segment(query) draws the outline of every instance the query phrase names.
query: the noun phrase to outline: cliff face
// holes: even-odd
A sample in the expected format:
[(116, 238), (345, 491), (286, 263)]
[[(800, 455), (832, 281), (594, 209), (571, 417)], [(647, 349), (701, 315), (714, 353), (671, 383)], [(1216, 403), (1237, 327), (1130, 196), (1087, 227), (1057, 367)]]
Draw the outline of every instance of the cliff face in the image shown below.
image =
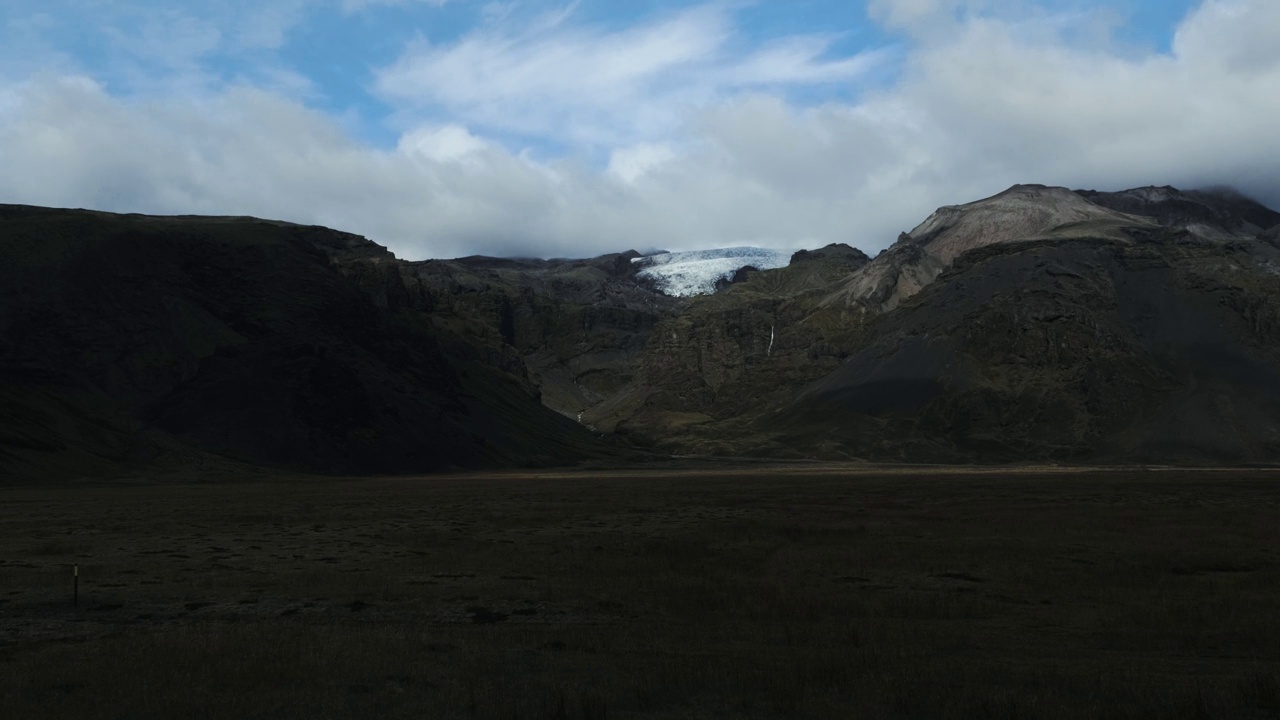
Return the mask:
[(584, 422), (634, 438), (636, 442), (678, 453), (748, 455), (771, 454), (776, 450), (790, 455), (786, 448), (771, 449), (743, 439), (743, 428), (765, 411), (789, 400), (796, 390), (836, 368), (843, 357), (854, 347), (863, 323), (863, 314), (846, 308), (819, 308), (819, 300), (870, 260), (861, 252), (844, 245), (833, 245), (820, 250), (797, 252), (787, 268), (751, 273), (718, 294), (691, 299), (657, 325), (646, 346), (636, 381), (611, 401), (584, 415)]
[(491, 365), (476, 360), (414, 306), (416, 288), (405, 285), (395, 259), (379, 246), (347, 233), (240, 218), (153, 218), (6, 206), (0, 209), (0, 384), (5, 410), (0, 425), (0, 452), (15, 472), (57, 471), (69, 474), (212, 457), (325, 472), (402, 472), (517, 463), (562, 463), (593, 450), (595, 439), (540, 405), (533, 393)]
[(449, 329), (474, 351), (526, 381), (546, 406), (575, 421), (635, 381), (649, 336), (663, 317), (676, 311), (680, 303), (636, 276), (639, 268), (630, 262), (636, 253), (622, 253), (585, 260), (495, 260), (484, 257), (405, 264), (401, 271), (428, 299), (427, 307), (436, 323)]
[(787, 268), (738, 272), (713, 295), (672, 299), (638, 275), (633, 252), (583, 260), (462, 259), (407, 263), (364, 238), (331, 230), (243, 218), (156, 218), (0, 205), (0, 464), (27, 472), (82, 474), (116, 468), (231, 461), (333, 472), (411, 472), (463, 467), (556, 464), (647, 449), (665, 453), (922, 461), (1079, 461), (1276, 462), (1280, 456), (1280, 214), (1231, 193), (1144, 188), (1112, 194), (1020, 185), (990, 199), (941, 209), (873, 260), (843, 244), (796, 254)]

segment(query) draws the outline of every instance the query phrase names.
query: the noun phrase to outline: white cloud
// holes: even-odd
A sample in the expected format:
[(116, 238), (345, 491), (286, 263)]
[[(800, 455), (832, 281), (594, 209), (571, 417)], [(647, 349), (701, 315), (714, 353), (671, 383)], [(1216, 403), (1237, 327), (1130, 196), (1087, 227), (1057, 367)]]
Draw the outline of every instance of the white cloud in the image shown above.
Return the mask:
[[(721, 11), (686, 14), (621, 33), (572, 26), (562, 17), (530, 36), (488, 29), (450, 46), (418, 46), (384, 76), (452, 110), (413, 122), (393, 150), (373, 149), (345, 133), (336, 120), (277, 93), (242, 87), (143, 102), (122, 100), (84, 77), (44, 75), (0, 87), (0, 201), (132, 211), (249, 214), (324, 224), (365, 234), (409, 258), (474, 254), (587, 255), (638, 247), (692, 248), (754, 244), (788, 248), (847, 241), (874, 253), (940, 205), (972, 200), (1021, 181), (1116, 189), (1143, 184), (1232, 184), (1280, 207), (1279, 52), (1257, 28), (1275, 27), (1275, 4), (1265, 0), (1209, 0), (1185, 19), (1169, 54), (1135, 55), (1077, 41), (1069, 17), (1039, 24), (1032, 35), (1016, 15), (964, 14), (945, 35), (917, 35), (895, 85), (864, 93), (859, 100), (802, 106), (765, 78), (854, 77), (861, 71), (814, 51), (822, 41), (799, 39), (733, 54), (733, 26)], [(608, 166), (507, 147), (500, 134), (515, 129), (543, 138), (585, 137), (600, 144)]]
[(379, 72), (376, 87), (380, 95), (412, 114), (439, 114), (494, 131), (592, 146), (614, 145), (659, 138), (676, 130), (690, 111), (744, 88), (850, 82), (865, 73), (880, 57), (875, 53), (827, 60), (831, 38), (812, 36), (789, 37), (760, 47), (744, 56), (730, 52), (728, 46), (736, 33), (731, 12), (721, 5), (705, 5), (628, 29), (613, 31), (574, 24), (572, 11), (563, 11), (519, 27), (502, 19), (448, 44), (416, 43), (395, 63)]
[(1215, 65), (1229, 73), (1256, 74), (1274, 72), (1280, 61), (1280, 3), (1261, 0), (1217, 0), (1207, 2), (1195, 11), (1175, 35), (1174, 48), (1180, 57)]
[[(950, 42), (920, 49), (898, 94), (934, 125), (939, 136), (961, 143), (968, 150), (944, 149), (943, 158), (955, 158), (950, 174), (958, 175), (965, 166), (983, 169), (996, 178), (1020, 177), (1064, 184), (1131, 185), (1149, 183), (1193, 184), (1215, 182), (1251, 184), (1253, 190), (1278, 200), (1275, 188), (1256, 182), (1280, 157), (1280, 140), (1266, 129), (1274, 113), (1280, 110), (1280, 96), (1266, 88), (1280, 86), (1280, 68), (1247, 72), (1231, 69), (1223, 63), (1235, 53), (1235, 38), (1248, 32), (1245, 25), (1258, 19), (1243, 13), (1236, 17), (1238, 25), (1223, 24), (1217, 10), (1229, 3), (1211, 0), (1184, 22), (1178, 38), (1197, 37), (1206, 41), (1192, 46), (1178, 42), (1173, 55), (1151, 55), (1133, 60), (1097, 49), (1078, 49), (1062, 43), (1023, 40), (1003, 22), (971, 21)], [(1251, 7), (1262, 8), (1266, 0), (1257, 0)]]
[(678, 155), (666, 144), (642, 143), (615, 149), (612, 153), (607, 170), (608, 174), (626, 183), (631, 184), (650, 172), (675, 159)]
[(447, 125), (439, 127), (428, 127), (420, 128), (404, 135), (401, 139), (398, 146), (400, 153), (410, 157), (417, 157), (429, 162), (440, 163), (455, 162), (463, 160), (490, 147), (486, 141), (472, 134), (464, 127), (457, 125)]

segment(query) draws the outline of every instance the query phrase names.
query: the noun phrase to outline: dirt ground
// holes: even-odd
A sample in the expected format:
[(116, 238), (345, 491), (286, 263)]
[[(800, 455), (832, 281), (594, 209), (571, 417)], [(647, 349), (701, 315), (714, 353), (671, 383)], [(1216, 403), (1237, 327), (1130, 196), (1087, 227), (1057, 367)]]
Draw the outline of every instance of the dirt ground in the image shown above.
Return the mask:
[[(198, 477), (0, 487), (0, 713), (5, 718), (875, 718), (1280, 718), (1280, 473), (1262, 470), (954, 470), (808, 465), (353, 479)], [(79, 605), (73, 604), (73, 566), (79, 567)]]

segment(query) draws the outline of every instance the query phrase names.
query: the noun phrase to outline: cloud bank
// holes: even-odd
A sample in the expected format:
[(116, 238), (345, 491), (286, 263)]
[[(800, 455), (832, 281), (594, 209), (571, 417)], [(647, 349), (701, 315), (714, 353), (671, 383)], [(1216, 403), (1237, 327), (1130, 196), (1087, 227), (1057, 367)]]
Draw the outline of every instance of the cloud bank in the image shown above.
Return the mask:
[[(834, 37), (802, 35), (751, 41), (730, 6), (705, 4), (622, 29), (590, 25), (569, 11), (516, 22), (501, 12), (449, 43), (412, 42), (393, 62), (373, 70), (369, 91), (386, 103), (399, 141), (380, 148), (352, 133), (342, 118), (307, 105), (305, 98), (263, 78), (210, 81), (199, 61), (222, 37), (196, 25), (142, 49), (164, 55), (186, 80), (136, 93), (113, 92), (110, 80), (56, 58), (0, 80), (0, 201), (153, 213), (248, 214), (331, 226), (367, 235), (409, 259), (466, 255), (585, 256), (637, 247), (684, 249), (752, 245), (791, 249), (845, 241), (874, 254), (939, 205), (975, 200), (1023, 181), (1112, 190), (1151, 183), (1188, 187), (1228, 184), (1280, 208), (1280, 92), (1280, 3), (1264, 0), (1205, 0), (1182, 21), (1167, 53), (1140, 49), (1097, 31), (1097, 13), (1021, 12), (1004, 3), (955, 0), (872, 0), (867, 11), (894, 39), (856, 55), (834, 53)], [(368, 0), (332, 10), (358, 12)]]

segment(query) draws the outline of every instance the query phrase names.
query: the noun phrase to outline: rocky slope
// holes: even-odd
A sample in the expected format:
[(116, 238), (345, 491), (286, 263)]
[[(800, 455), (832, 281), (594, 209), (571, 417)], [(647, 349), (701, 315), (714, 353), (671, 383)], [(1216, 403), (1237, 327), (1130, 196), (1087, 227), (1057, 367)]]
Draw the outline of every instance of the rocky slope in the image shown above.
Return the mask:
[(228, 458), (245, 463), (328, 472), (403, 472), (509, 464), (560, 464), (601, 451), (598, 439), (542, 406), (520, 379), (477, 357), (472, 347), (422, 312), (423, 288), (402, 280), (398, 263), (385, 249), (349, 233), (241, 218), (157, 218), (0, 205), (0, 463), (12, 474), (81, 474), (157, 465), (178, 466)]
[(464, 259), (403, 262), (364, 238), (334, 231), (244, 218), (155, 218), (0, 205), (0, 467), (83, 473), (130, 466), (235, 461), (335, 472), (411, 472), (453, 467), (565, 463), (645, 449), (663, 453), (930, 462), (1009, 461), (1278, 462), (1280, 451), (1280, 214), (1230, 192), (1143, 188), (1111, 194), (1021, 184), (986, 200), (940, 209), (874, 260), (845, 244), (796, 253), (785, 268), (738, 271), (713, 294), (679, 299), (662, 293), (633, 252), (580, 260)]
[(1255, 238), (1280, 222), (1279, 214), (1229, 189), (1215, 189), (1184, 192), (1168, 186), (1137, 188), (1120, 192), (1078, 191), (1079, 195), (1093, 203), (1121, 212), (1149, 218), (1166, 227), (1177, 227), (1204, 239), (1221, 241)]
[(788, 438), (793, 446), (889, 460), (1001, 461), (1095, 459), (1158, 462), (1273, 462), (1280, 458), (1280, 280), (1268, 267), (1280, 259), (1272, 249), (1197, 245), (1177, 231), (1133, 245), (1094, 238), (998, 247), (965, 258), (922, 292), (873, 324), (870, 341), (837, 370), (809, 387), (764, 425)]
[(718, 294), (693, 298), (663, 318), (648, 338), (635, 383), (584, 414), (584, 421), (593, 427), (622, 434), (641, 444), (679, 453), (740, 455), (761, 453), (758, 446), (745, 453), (735, 427), (766, 409), (788, 401), (797, 389), (835, 369), (856, 344), (864, 321), (861, 314), (842, 307), (820, 308), (820, 300), (870, 260), (865, 254), (846, 245), (833, 245), (819, 250), (797, 252), (787, 268), (750, 273)]
[(891, 310), (932, 282), (962, 254), (985, 246), (1050, 238), (1096, 237), (1123, 240), (1129, 238), (1128, 230), (1153, 227), (1152, 221), (1110, 210), (1066, 189), (1034, 185), (1019, 185), (990, 198), (963, 205), (942, 207), (909, 233), (904, 233), (891, 248), (848, 279), (841, 289), (827, 298), (824, 303), (857, 304), (879, 312)]
[(438, 323), (464, 339), (481, 360), (523, 378), (546, 406), (573, 420), (635, 382), (648, 337), (661, 318), (676, 311), (680, 303), (637, 276), (642, 267), (631, 262), (638, 254), (625, 252), (586, 260), (498, 260), (490, 258), (470, 258), (402, 264), (401, 272), (422, 290), (424, 307)]
[[(1280, 459), (1280, 257), (1262, 226), (1280, 224), (1280, 214), (1232, 194), (1180, 192), (1167, 188), (1145, 188), (1121, 193), (1080, 193), (1094, 204), (1129, 214), (1125, 217), (1072, 209), (1089, 219), (1050, 227), (1020, 224), (1025, 215), (1015, 205), (1011, 223), (1003, 223), (988, 201), (943, 211), (911, 234), (927, 255), (938, 259), (936, 227), (948, 230), (976, 222), (1037, 232), (1025, 239), (1014, 233), (991, 233), (952, 260), (931, 283), (900, 300), (898, 310), (877, 316), (868, 327), (866, 343), (833, 373), (814, 383), (757, 427), (781, 434), (776, 443), (804, 450), (892, 460), (951, 460), (1096, 459), (1161, 462), (1274, 462)], [(1058, 189), (1030, 189), (1067, 206), (1079, 208)], [(1026, 200), (1028, 188), (1011, 190)]]
[[(638, 383), (587, 420), (672, 452), (921, 461), (1106, 460), (1261, 462), (1280, 458), (1274, 439), (1277, 359), (1268, 333), (1276, 313), (1276, 247), (1258, 227), (1280, 223), (1280, 214), (1234, 195), (1145, 189), (1114, 194), (1080, 193), (1040, 186), (1017, 186), (988, 200), (942, 209), (874, 260), (854, 263), (826, 277), (808, 279), (798, 292), (781, 282), (804, 265), (759, 274), (719, 295), (692, 300), (652, 334)], [(1134, 204), (1133, 197), (1160, 198), (1158, 203)]]

